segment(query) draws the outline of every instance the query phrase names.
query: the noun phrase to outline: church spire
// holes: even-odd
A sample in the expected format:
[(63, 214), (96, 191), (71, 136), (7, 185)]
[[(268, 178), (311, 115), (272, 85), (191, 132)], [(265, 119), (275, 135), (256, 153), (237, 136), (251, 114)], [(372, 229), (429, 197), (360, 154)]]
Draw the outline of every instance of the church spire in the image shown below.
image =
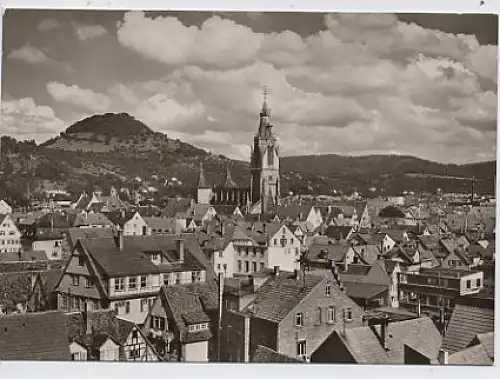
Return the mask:
[(225, 186), (227, 188), (233, 188), (238, 187), (232, 178), (229, 167), (229, 165), (227, 165), (226, 168)]
[(267, 101), (268, 91), (267, 86), (265, 86), (263, 92), (263, 101), (261, 113), (261, 117), (270, 117), (270, 109), (268, 106)]
[(198, 188), (209, 188), (208, 184), (205, 177), (204, 172), (203, 166), (202, 162), (200, 162), (199, 179), (198, 184)]

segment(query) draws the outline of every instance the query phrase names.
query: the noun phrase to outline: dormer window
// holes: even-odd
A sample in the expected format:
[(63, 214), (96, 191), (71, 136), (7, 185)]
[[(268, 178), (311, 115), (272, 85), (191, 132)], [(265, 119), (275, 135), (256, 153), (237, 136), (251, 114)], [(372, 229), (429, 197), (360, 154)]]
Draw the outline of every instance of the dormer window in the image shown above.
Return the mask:
[(198, 324), (195, 324), (189, 325), (188, 330), (190, 332), (196, 332), (209, 329), (208, 328), (208, 323), (202, 323)]

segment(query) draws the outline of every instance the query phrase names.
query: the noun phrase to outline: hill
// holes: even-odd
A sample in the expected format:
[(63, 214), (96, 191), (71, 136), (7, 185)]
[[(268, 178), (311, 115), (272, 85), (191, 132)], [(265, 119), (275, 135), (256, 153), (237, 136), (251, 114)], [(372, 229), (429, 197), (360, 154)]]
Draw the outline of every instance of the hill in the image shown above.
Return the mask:
[[(75, 195), (84, 190), (91, 191), (96, 188), (107, 190), (111, 185), (131, 187), (137, 185), (133, 178), (140, 177), (160, 189), (159, 195), (193, 195), (198, 176), (199, 163), (203, 162), (207, 179), (212, 183), (222, 182), (226, 165), (230, 167), (234, 180), (241, 185), (249, 185), (249, 171), (248, 162), (231, 160), (224, 156), (212, 153), (154, 131), (141, 122), (126, 114), (107, 113), (86, 118), (70, 126), (58, 136), (38, 146), (32, 141), (20, 142), (8, 137), (2, 137), (2, 148), (0, 198), (11, 198), (20, 201), (29, 193), (35, 193), (55, 187), (65, 187)], [(403, 191), (434, 192), (439, 188), (446, 192), (465, 192), (470, 190), (470, 181), (463, 178), (477, 177), (476, 190), (480, 193), (494, 193), (496, 162), (488, 162), (464, 165), (452, 165), (428, 161), (408, 156), (379, 155), (352, 157), (329, 154), (324, 155), (283, 157), (281, 161), (282, 192), (333, 194), (337, 191), (347, 193), (355, 190), (367, 195), (388, 194), (398, 194)], [(182, 185), (164, 187), (165, 180), (179, 179)]]

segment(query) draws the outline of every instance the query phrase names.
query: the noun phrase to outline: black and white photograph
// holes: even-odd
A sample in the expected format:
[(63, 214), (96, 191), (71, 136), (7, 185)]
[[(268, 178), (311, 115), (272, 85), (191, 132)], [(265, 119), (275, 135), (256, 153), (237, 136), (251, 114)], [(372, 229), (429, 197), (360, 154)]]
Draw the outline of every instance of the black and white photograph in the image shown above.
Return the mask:
[(172, 11), (84, 9), (7, 9), (2, 17), (0, 188), (0, 361), (71, 361), (157, 363), (240, 363), (491, 366), (494, 362), (494, 338), (498, 49), (498, 18), (497, 14), (401, 13)]

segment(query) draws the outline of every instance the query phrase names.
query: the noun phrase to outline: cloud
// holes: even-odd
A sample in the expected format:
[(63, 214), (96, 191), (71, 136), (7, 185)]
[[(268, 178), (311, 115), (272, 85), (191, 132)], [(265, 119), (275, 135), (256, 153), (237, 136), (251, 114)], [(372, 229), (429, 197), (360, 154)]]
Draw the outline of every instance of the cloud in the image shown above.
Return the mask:
[(81, 41), (85, 41), (107, 35), (107, 30), (101, 25), (93, 24), (95, 25), (89, 25), (73, 22), (73, 27), (76, 34)]
[(140, 53), (146, 58), (170, 65), (177, 66), (187, 64), (197, 64), (212, 67), (228, 68), (241, 66), (250, 63), (259, 49), (264, 35), (254, 33), (250, 28), (238, 24), (233, 21), (215, 16), (208, 19), (198, 28), (194, 26), (185, 26), (175, 17), (167, 17), (147, 18), (144, 12), (128, 12), (124, 17), (122, 21), (118, 23), (118, 40), (123, 46)]
[(61, 131), (65, 125), (63, 121), (57, 117), (51, 107), (42, 105), (37, 105), (32, 97), (12, 100), (3, 100), (1, 107), (1, 116), (2, 134), (13, 135), (20, 135), (28, 139), (34, 138), (38, 141), (42, 141)]
[(50, 18), (45, 18), (47, 19), (43, 19), (38, 25), (38, 30), (44, 32), (51, 31), (49, 30), (54, 30), (58, 29), (61, 25), (60, 24), (56, 19)]
[(89, 89), (83, 89), (75, 85), (69, 86), (56, 82), (50, 82), (45, 86), (48, 92), (56, 102), (65, 103), (93, 112), (103, 112), (109, 109), (111, 102), (107, 96), (103, 94), (97, 93)]
[(41, 64), (45, 64), (53, 62), (44, 52), (37, 48), (29, 46), (24, 46), (20, 48), (9, 53), (8, 58), (13, 59), (19, 60), (35, 65)]

